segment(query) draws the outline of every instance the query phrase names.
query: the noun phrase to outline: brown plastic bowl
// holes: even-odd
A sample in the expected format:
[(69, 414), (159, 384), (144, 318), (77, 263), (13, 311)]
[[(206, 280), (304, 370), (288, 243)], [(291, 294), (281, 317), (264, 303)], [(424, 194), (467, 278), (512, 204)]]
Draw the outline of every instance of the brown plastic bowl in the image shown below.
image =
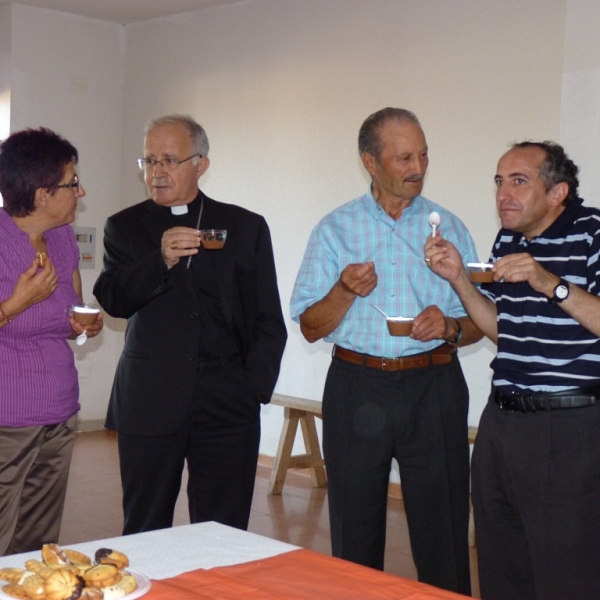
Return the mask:
[(414, 319), (410, 318), (389, 318), (385, 320), (387, 321), (388, 328), (390, 335), (395, 336), (408, 336), (411, 332)]
[(492, 263), (468, 263), (467, 266), (469, 270), (470, 279), (474, 283), (489, 283), (493, 282), (493, 278)]

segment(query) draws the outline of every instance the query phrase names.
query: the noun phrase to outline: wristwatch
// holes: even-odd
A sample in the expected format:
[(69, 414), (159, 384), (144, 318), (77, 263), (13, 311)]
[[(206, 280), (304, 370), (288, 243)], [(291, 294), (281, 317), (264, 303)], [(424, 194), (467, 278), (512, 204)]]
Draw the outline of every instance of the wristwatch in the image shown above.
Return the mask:
[(463, 331), (459, 320), (455, 318), (454, 319), (457, 325), (457, 331), (453, 340), (452, 340), (448, 342), (454, 345), (458, 345), (461, 341), (463, 337)]
[(561, 303), (568, 298), (570, 292), (569, 283), (565, 280), (561, 278), (560, 282), (554, 289), (552, 298), (550, 300), (555, 303)]

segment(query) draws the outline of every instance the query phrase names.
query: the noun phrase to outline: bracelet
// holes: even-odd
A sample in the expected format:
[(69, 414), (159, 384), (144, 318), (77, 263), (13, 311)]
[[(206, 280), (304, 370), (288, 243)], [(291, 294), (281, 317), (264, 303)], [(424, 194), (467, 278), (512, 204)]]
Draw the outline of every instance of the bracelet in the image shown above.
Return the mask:
[(0, 304), (0, 314), (4, 320), (8, 323), (12, 323), (12, 319), (9, 319), (2, 307), (1, 302)]

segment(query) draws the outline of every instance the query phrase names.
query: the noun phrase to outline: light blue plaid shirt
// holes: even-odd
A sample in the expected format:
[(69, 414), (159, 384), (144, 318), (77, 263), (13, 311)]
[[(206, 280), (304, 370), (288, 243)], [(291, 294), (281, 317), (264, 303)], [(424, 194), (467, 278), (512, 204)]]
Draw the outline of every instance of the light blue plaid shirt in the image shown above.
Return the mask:
[(457, 317), (465, 316), (464, 308), (449, 284), (426, 267), (424, 260), (424, 244), (431, 231), (428, 221), (430, 212), (437, 211), (441, 217), (440, 229), (444, 236), (456, 246), (465, 263), (478, 261), (473, 241), (462, 221), (441, 206), (421, 196), (416, 197), (396, 222), (377, 204), (370, 190), (366, 194), (342, 206), (325, 216), (313, 230), (296, 280), (290, 303), (291, 317), (297, 322), (304, 311), (327, 294), (339, 278), (342, 271), (348, 264), (374, 261), (379, 284), (368, 297), (358, 297), (338, 327), (325, 340), (357, 352), (386, 357), (404, 356), (427, 351), (440, 345), (440, 341), (423, 342), (389, 335), (385, 318), (371, 306), (372, 302), (390, 316), (415, 317), (428, 306), (437, 305), (446, 316)]

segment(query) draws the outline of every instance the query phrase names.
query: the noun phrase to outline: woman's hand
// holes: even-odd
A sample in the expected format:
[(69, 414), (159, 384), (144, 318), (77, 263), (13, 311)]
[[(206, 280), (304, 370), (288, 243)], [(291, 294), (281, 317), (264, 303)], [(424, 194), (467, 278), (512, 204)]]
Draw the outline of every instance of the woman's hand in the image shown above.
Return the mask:
[(75, 339), (79, 335), (85, 331), (86, 331), (88, 338), (94, 337), (99, 334), (103, 327), (103, 314), (99, 313), (96, 320), (93, 324), (89, 325), (83, 325), (75, 321), (73, 317), (69, 317), (69, 322), (73, 330), (74, 334), (69, 339)]
[(23, 312), (29, 307), (46, 299), (55, 291), (58, 283), (58, 279), (55, 268), (51, 260), (48, 258), (44, 267), (40, 271), (35, 258), (29, 268), (20, 275), (11, 296), (2, 302), (5, 311), (11, 318)]

